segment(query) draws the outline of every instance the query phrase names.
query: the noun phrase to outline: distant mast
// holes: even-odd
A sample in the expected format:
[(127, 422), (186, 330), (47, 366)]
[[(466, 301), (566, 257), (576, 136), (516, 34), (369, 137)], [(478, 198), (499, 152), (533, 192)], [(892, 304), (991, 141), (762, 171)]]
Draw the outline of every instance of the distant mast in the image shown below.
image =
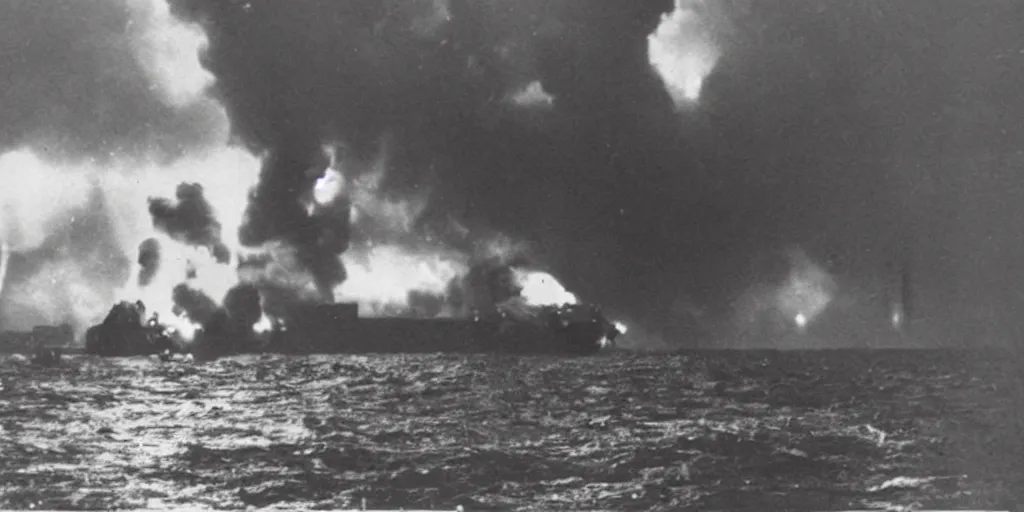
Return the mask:
[(912, 312), (911, 279), (911, 268), (905, 257), (898, 263), (897, 275), (895, 276), (893, 290), (889, 293), (888, 308), (889, 320), (894, 330), (900, 333), (904, 333), (907, 329), (906, 325)]

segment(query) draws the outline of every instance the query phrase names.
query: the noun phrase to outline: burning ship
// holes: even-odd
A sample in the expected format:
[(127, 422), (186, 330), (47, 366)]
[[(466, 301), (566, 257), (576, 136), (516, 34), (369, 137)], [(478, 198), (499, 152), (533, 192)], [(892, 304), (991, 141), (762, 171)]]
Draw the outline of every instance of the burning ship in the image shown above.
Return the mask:
[[(233, 286), (220, 305), (184, 285), (175, 286), (173, 319), (165, 322), (157, 312), (149, 313), (143, 301), (116, 303), (104, 320), (86, 331), (85, 351), (90, 354), (111, 357), (188, 353), (200, 360), (245, 353), (321, 354), (423, 353), (505, 353), (516, 354), (589, 355), (614, 346), (616, 338), (627, 330), (623, 324), (609, 320), (597, 306), (580, 302), (548, 274), (490, 262), (478, 266), (451, 285), (453, 297), (461, 298), (461, 308), (468, 314), (443, 316), (431, 307), (412, 308), (403, 315), (362, 317), (358, 302), (336, 303), (298, 300), (288, 291), (272, 286), (247, 283)], [(430, 296), (418, 300), (429, 303)]]
[(90, 354), (111, 357), (153, 355), (171, 352), (188, 352), (205, 359), (218, 356), (247, 353), (320, 354), (416, 353), (486, 353), (590, 355), (614, 345), (616, 338), (626, 330), (622, 325), (608, 320), (597, 306), (582, 304), (569, 304), (558, 306), (524, 307), (522, 303), (515, 301), (489, 315), (470, 318), (360, 318), (356, 303), (321, 304), (296, 307), (288, 319), (268, 321), (267, 325), (247, 324), (225, 311), (219, 312), (198, 331), (191, 342), (184, 339), (173, 328), (160, 324), (158, 318), (145, 319), (145, 304), (124, 302), (115, 305), (104, 321), (87, 331), (85, 350)]
[[(523, 354), (592, 354), (612, 345), (626, 327), (606, 318), (599, 307), (579, 301), (549, 274), (536, 268), (504, 238), (487, 239), (450, 233), (433, 242), (411, 227), (419, 214), (414, 201), (394, 203), (380, 195), (384, 169), (352, 177), (342, 172), (333, 151), (324, 152), (325, 161), (308, 162), (287, 153), (268, 155), (260, 182), (250, 193), (243, 223), (230, 226), (238, 240), (222, 239), (222, 227), (200, 184), (181, 183), (173, 199), (149, 198), (149, 210), (155, 234), (139, 243), (134, 280), (104, 320), (86, 332), (86, 352), (109, 357), (188, 351), (199, 358), (241, 353), (309, 353), (500, 352)], [(373, 263), (382, 248), (407, 255), (409, 272), (363, 272), (360, 293), (347, 294), (340, 287), (352, 278), (351, 268), (358, 269), (360, 255)], [(367, 297), (386, 291), (391, 306), (400, 303), (398, 310), (375, 309)], [(427, 262), (444, 259), (447, 272), (423, 272)], [(431, 274), (429, 287), (419, 282), (424, 273)], [(370, 302), (369, 312), (359, 309)]]

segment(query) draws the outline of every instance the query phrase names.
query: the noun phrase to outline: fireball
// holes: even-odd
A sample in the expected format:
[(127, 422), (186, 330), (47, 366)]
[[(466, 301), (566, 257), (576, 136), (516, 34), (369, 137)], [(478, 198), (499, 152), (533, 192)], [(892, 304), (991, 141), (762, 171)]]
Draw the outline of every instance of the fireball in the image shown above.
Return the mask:
[(517, 269), (512, 269), (513, 280), (520, 289), (520, 295), (529, 306), (554, 306), (573, 305), (578, 303), (577, 297), (569, 291), (550, 274), (546, 272)]

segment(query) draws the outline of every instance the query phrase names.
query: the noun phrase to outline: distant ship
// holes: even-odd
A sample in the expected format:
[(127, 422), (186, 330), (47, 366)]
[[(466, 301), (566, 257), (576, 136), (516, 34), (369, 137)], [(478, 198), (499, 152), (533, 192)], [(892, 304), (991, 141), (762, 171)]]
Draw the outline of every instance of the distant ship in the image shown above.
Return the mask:
[(0, 331), (0, 353), (31, 352), (41, 348), (50, 347), (67, 348), (74, 342), (74, 334), (72, 326), (68, 324), (63, 324), (58, 326), (49, 326), (43, 325), (34, 327), (31, 331)]
[[(206, 324), (194, 344), (183, 350), (215, 357), (243, 353), (326, 354), (416, 353), (493, 353), (569, 355), (578, 356), (595, 354), (614, 345), (623, 328), (607, 319), (596, 306), (584, 304), (503, 309), (485, 317), (460, 319), (444, 318), (359, 318), (357, 303), (340, 303), (303, 306), (295, 309), (288, 319), (280, 322), (267, 332), (257, 335), (250, 328), (238, 329), (224, 313)], [(183, 349), (172, 342), (170, 334), (158, 324), (144, 320), (145, 309), (142, 303), (123, 303), (116, 304), (104, 322), (88, 329), (85, 349), (87, 353), (113, 357), (157, 354)]]

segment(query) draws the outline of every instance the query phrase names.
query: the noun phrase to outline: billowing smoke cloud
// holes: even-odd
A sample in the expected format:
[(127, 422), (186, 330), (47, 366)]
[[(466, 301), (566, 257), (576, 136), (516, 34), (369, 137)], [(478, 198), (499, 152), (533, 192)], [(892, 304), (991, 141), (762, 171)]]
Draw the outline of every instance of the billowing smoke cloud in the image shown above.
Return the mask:
[(197, 147), (209, 147), (211, 133), (225, 130), (222, 114), (206, 100), (196, 100), (197, 95), (212, 82), (212, 76), (196, 64), (195, 53), (202, 44), (201, 34), (174, 19), (164, 1), (127, 1), (79, 2), (72, 0), (57, 0), (45, 3), (21, 1), (6, 2), (0, 10), (2, 14), (0, 48), (0, 82), (6, 92), (0, 102), (6, 121), (0, 131), (0, 147), (45, 147), (47, 155), (68, 158), (79, 156), (105, 160), (115, 156), (142, 153), (167, 158)]
[(231, 256), (230, 251), (221, 239), (221, 226), (215, 217), (213, 208), (204, 196), (202, 185), (194, 183), (182, 183), (176, 189), (176, 204), (164, 198), (150, 198), (149, 203), (149, 210), (156, 228), (185, 244), (208, 249), (219, 263), (227, 263)]
[[(568, 156), (583, 151), (609, 156), (624, 148), (606, 144), (617, 135), (579, 129), (575, 116), (592, 115), (602, 118), (586, 124), (607, 126), (618, 113), (639, 103), (649, 123), (625, 122), (613, 131), (626, 133), (640, 126), (646, 135), (672, 124), (671, 101), (647, 59), (647, 38), (673, 3), (569, 2), (368, 2), (364, 3), (301, 1), (290, 4), (259, 0), (243, 3), (184, 0), (174, 2), (178, 14), (202, 24), (210, 40), (206, 61), (238, 135), (255, 149), (268, 151), (259, 184), (251, 199), (241, 239), (247, 246), (282, 241), (294, 249), (294, 258), (311, 273), (322, 298), (331, 288), (339, 298), (361, 297), (375, 309), (386, 310), (415, 292), (419, 298), (446, 293), (451, 277), (465, 272), (471, 252), (438, 234), (450, 218), (472, 225), (487, 225), (534, 242), (562, 238), (585, 213), (565, 210), (568, 193), (591, 197), (594, 205), (611, 206), (610, 180), (601, 178), (583, 187), (573, 186)], [(372, 202), (348, 195), (354, 206), (351, 220), (342, 215), (319, 216), (307, 203), (325, 166), (323, 144), (342, 145), (341, 172), (356, 190), (371, 190)], [(540, 259), (565, 265), (575, 257), (555, 246)], [(628, 67), (621, 85), (594, 81), (615, 71), (618, 64)], [(379, 207), (398, 204), (418, 210), (395, 215)], [(613, 246), (616, 233), (594, 233), (601, 241)], [(414, 220), (409, 226), (385, 225), (387, 218)], [(338, 254), (348, 246), (345, 269), (335, 266)], [(525, 111), (538, 114), (537, 123), (521, 123)], [(538, 195), (537, 186), (554, 181), (559, 185)], [(530, 133), (535, 129), (554, 135), (554, 142)], [(588, 147), (569, 148), (574, 140), (588, 141)], [(323, 233), (337, 233), (333, 243), (324, 243)], [(386, 159), (386, 172), (378, 171), (376, 160)], [(376, 183), (357, 183), (369, 175)], [(623, 168), (634, 162), (622, 161), (613, 166)], [(429, 189), (429, 201), (420, 200)]]
[(152, 281), (154, 277), (159, 270), (161, 257), (159, 241), (154, 238), (148, 238), (139, 245), (138, 254), (138, 263), (140, 267), (138, 275), (138, 286), (143, 287), (148, 286)]
[(3, 288), (6, 279), (9, 261), (10, 261), (10, 249), (8, 244), (4, 241), (0, 241), (0, 296), (2, 296)]
[(261, 299), (259, 289), (255, 286), (243, 284), (235, 287), (230, 290), (224, 300), (224, 309), (231, 320), (237, 325), (242, 326), (246, 329), (250, 328), (259, 321), (262, 315)]
[(201, 325), (209, 322), (220, 309), (220, 304), (201, 290), (190, 287), (188, 284), (183, 283), (175, 286), (172, 290), (171, 298), (175, 305), (172, 312), (177, 315), (187, 315), (188, 319), (197, 324)]
[[(473, 267), (471, 244), (453, 245), (458, 226), (484, 226), (528, 243), (537, 259), (579, 297), (599, 302), (668, 337), (714, 318), (732, 319), (734, 303), (765, 276), (742, 272), (756, 256), (795, 245), (847, 290), (876, 278), (892, 259), (906, 258), (927, 290), (914, 304), (918, 314), (976, 326), (1010, 323), (1021, 296), (1001, 284), (1019, 273), (1005, 255), (1019, 252), (1021, 190), (1012, 171), (1024, 110), (1017, 93), (1024, 8), (1012, 1), (907, 0), (895, 3), (767, 0), (641, 1), (600, 0), (246, 1), (184, 0), (85, 2), (11, 2), (0, 9), (5, 122), (0, 131), (0, 178), (20, 186), (0, 188), (3, 239), (13, 251), (1, 302), (7, 305), (15, 283), (40, 276), (14, 258), (43, 247), (89, 203), (93, 184), (102, 190), (114, 248), (133, 263), (141, 242), (154, 235), (144, 199), (172, 196), (181, 182), (201, 183), (229, 250), (265, 252), (263, 268), (242, 272), (268, 292), (263, 305), (365, 295), (379, 255), (401, 267), (444, 254), (433, 274)], [(198, 257), (160, 236), (161, 264), (144, 291), (164, 290), (145, 301), (161, 311), (173, 307), (166, 291), (181, 282), (181, 260)], [(202, 268), (190, 286), (219, 302), (237, 282), (237, 273)], [(342, 175), (345, 205), (316, 201), (317, 183), (329, 166)], [(67, 249), (33, 262), (71, 269), (88, 251), (59, 241)], [(73, 287), (38, 287), (40, 310), (55, 311)], [(362, 208), (351, 185), (365, 175), (380, 177)], [(429, 308), (434, 280), (400, 296)], [(387, 173), (375, 173), (373, 161), (387, 152)], [(323, 146), (345, 148), (334, 166)], [(5, 325), (22, 318), (1, 303)], [(229, 120), (232, 134), (246, 149), (227, 146)], [(87, 289), (114, 290), (113, 279)], [(383, 225), (370, 218), (412, 221)], [(819, 323), (838, 310), (829, 305)]]
[[(203, 183), (209, 201), (226, 210), (219, 216), (226, 231), (238, 231), (247, 188), (254, 183), (259, 158), (228, 145), (229, 125), (223, 107), (205, 94), (215, 77), (200, 65), (197, 54), (206, 41), (200, 29), (174, 18), (165, 0), (84, 2), (58, 0), (53, 2), (9, 2), (0, 7), (3, 35), (0, 39), (0, 84), (6, 92), (0, 103), (6, 119), (0, 133), (0, 238), (10, 253), (9, 271), (0, 295), (0, 328), (29, 329), (36, 323), (72, 323), (79, 333), (102, 317), (117, 298), (140, 298), (133, 290), (160, 280), (160, 270), (175, 266), (176, 254), (163, 240), (142, 243), (155, 235), (146, 208), (148, 196), (171, 196), (182, 181)], [(170, 302), (171, 283), (165, 283), (163, 302)]]
[(675, 0), (674, 11), (664, 15), (656, 31), (649, 36), (648, 50), (650, 63), (656, 69), (677, 107), (691, 106), (698, 102), (704, 81), (713, 70), (722, 53), (731, 30), (729, 16), (724, 3), (711, 0)]
[[(113, 283), (123, 283), (128, 277), (129, 260), (120, 249), (105, 196), (98, 187), (85, 187), (88, 202), (68, 212), (66, 224), (53, 226), (44, 233), (45, 237), (28, 249), (24, 244), (10, 256), (9, 269), (0, 309), (5, 328), (28, 329), (35, 325), (52, 325), (68, 322), (82, 329), (86, 326), (75, 322), (103, 315), (116, 298)], [(24, 243), (26, 238), (14, 237)]]
[(285, 242), (292, 248), (297, 261), (311, 276), (316, 290), (322, 301), (333, 302), (333, 288), (344, 280), (345, 274), (338, 256), (348, 247), (348, 224), (347, 211), (309, 209), (308, 205), (313, 186), (328, 164), (318, 141), (308, 139), (296, 146), (286, 145), (275, 149), (264, 162), (259, 184), (251, 196), (246, 213), (246, 222), (240, 233), (240, 240), (244, 245), (258, 246), (271, 242)]

